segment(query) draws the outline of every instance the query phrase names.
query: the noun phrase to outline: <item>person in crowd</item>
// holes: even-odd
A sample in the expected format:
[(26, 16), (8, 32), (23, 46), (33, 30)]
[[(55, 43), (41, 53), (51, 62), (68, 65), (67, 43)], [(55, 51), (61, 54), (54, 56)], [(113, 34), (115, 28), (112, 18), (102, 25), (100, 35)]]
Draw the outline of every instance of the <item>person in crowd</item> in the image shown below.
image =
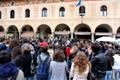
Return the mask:
[(72, 61), (79, 50), (77, 46), (75, 45), (71, 47), (70, 51), (70, 55), (69, 55), (67, 63), (68, 63), (68, 67), (70, 70), (72, 62)]
[(10, 41), (9, 45), (6, 50), (7, 52), (11, 54), (12, 49), (17, 46), (19, 46), (19, 41), (16, 39), (14, 39)]
[(65, 56), (63, 51), (61, 50), (56, 50), (53, 55), (53, 61), (51, 61), (50, 66), (49, 72), (50, 74), (50, 80), (67, 80), (67, 75), (66, 75), (68, 72), (68, 68), (67, 64), (65, 60)]
[[(41, 62), (42, 60), (42, 62), (46, 61), (46, 63), (48, 66), (49, 69), (50, 63), (52, 59), (50, 56), (49, 52), (48, 51), (48, 44), (46, 42), (42, 42), (38, 45), (40, 45), (40, 49), (41, 53), (37, 56), (37, 64), (38, 66)], [(47, 77), (48, 79), (48, 75), (49, 75), (48, 73)], [(46, 71), (49, 72), (49, 71), (50, 70)], [(37, 79), (39, 78), (37, 77), (36, 77)], [(46, 60), (47, 58), (47, 62)]]
[[(25, 45), (21, 47), (22, 56), (21, 54), (19, 62), (21, 68), (24, 73), (25, 78), (23, 79), (26, 80), (33, 80), (34, 78), (34, 74), (36, 74), (30, 71), (33, 69), (31, 69), (32, 55), (30, 52), (31, 50), (29, 46), (27, 45)], [(36, 67), (37, 65), (36, 60), (33, 56), (33, 62)]]
[(107, 69), (106, 73), (105, 80), (112, 80), (112, 67), (114, 64), (113, 51), (114, 50), (108, 50), (106, 54), (106, 57), (108, 61), (107, 62)]
[[(1, 51), (0, 54), (0, 80), (6, 80), (6, 78), (9, 80), (20, 80), (24, 80), (24, 75), (22, 71), (18, 68), (17, 67), (15, 64), (11, 63), (11, 57), (9, 53), (5, 51)], [(14, 78), (16, 79), (13, 79), (13, 76), (16, 76)], [(11, 78), (12, 78), (12, 79), (11, 79)]]
[(19, 59), (20, 61), (20, 56), (22, 55), (21, 48), (20, 46), (17, 46), (13, 48), (11, 52), (11, 56), (12, 60), (11, 62), (15, 64), (16, 66), (20, 68), (20, 64)]
[(26, 46), (28, 46), (30, 48), (30, 52), (31, 54), (35, 54), (35, 50), (33, 45), (31, 43), (30, 45), (30, 40), (26, 38), (23, 38), (23, 41), (21, 47)]
[[(91, 49), (88, 50), (90, 50), (89, 53), (90, 55), (92, 52), (93, 56), (93, 57), (90, 62), (91, 62), (92, 68), (92, 72), (96, 75), (97, 79), (98, 80), (105, 80), (105, 77), (107, 69), (107, 59), (103, 52), (101, 52), (101, 48), (99, 43), (95, 42), (97, 43), (93, 43), (91, 46)], [(90, 52), (91, 52), (91, 53), (90, 54)]]
[(88, 59), (84, 52), (80, 51), (78, 52), (77, 53), (74, 58), (72, 64), (70, 72), (70, 78), (73, 78), (73, 80), (87, 80), (87, 76), (89, 71), (89, 64), (90, 64)]
[(114, 57), (113, 55), (114, 60), (114, 64), (112, 68), (113, 68), (113, 70), (115, 77), (114, 75), (115, 80), (119, 80), (120, 67), (120, 51), (118, 50), (114, 50)]
[(7, 49), (6, 42), (7, 44), (7, 40), (5, 38), (1, 38), (0, 47), (0, 51), (5, 50)]

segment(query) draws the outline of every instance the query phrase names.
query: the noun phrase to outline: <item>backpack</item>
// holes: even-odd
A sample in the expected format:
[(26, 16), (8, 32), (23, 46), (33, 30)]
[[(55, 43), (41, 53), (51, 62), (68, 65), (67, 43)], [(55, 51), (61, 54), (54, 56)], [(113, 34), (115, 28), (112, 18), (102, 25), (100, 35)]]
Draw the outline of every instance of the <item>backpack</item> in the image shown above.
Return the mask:
[(31, 74), (35, 74), (36, 72), (36, 67), (34, 63), (34, 57), (33, 59), (34, 55), (32, 53), (31, 55), (31, 61), (30, 70)]
[(38, 67), (36, 71), (36, 80), (47, 80), (48, 78), (48, 71), (49, 67), (47, 63), (47, 61), (49, 57), (47, 55), (47, 58), (43, 61), (42, 62), (40, 55), (39, 58), (40, 64), (39, 62)]
[[(19, 72), (19, 69), (14, 75), (10, 76), (10, 80), (16, 80)], [(0, 76), (0, 80), (9, 80), (6, 78), (4, 78)]]

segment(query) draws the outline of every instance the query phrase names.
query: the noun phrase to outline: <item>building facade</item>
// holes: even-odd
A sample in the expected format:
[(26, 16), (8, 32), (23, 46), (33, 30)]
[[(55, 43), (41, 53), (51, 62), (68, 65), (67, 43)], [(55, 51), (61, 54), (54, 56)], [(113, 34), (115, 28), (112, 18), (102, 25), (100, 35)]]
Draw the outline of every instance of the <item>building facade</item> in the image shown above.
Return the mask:
[(47, 40), (52, 34), (53, 37), (57, 37), (61, 36), (67, 38), (69, 38), (88, 39), (92, 41), (93, 41), (97, 38), (103, 36), (111, 36), (115, 38), (119, 38), (120, 36), (120, 9), (120, 1), (118, 0), (82, 0), (81, 4), (80, 6), (76, 6), (77, 0), (0, 0), (0, 37), (4, 37), (3, 36), (7, 38), (14, 37), (14, 38), (29, 37), (35, 38), (38, 37), (45, 38), (46, 36)]

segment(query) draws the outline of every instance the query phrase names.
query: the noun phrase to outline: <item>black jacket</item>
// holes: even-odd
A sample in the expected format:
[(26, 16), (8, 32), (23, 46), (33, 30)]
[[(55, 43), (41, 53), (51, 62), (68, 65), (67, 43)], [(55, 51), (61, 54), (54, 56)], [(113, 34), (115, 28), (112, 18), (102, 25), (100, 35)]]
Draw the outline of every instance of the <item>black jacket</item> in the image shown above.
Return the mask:
[(95, 55), (93, 59), (91, 60), (92, 68), (92, 72), (97, 76), (95, 77), (100, 78), (105, 77), (107, 68), (107, 59), (105, 55), (103, 54), (105, 53), (98, 53), (100, 54)]

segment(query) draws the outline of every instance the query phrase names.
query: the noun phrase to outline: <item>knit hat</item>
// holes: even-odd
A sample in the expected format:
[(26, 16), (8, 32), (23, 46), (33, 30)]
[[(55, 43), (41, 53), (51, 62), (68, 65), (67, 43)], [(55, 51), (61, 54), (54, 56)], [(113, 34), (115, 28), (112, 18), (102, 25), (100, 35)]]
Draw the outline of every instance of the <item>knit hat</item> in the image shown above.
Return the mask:
[(45, 42), (41, 42), (40, 45), (40, 47), (45, 47), (49, 45)]

